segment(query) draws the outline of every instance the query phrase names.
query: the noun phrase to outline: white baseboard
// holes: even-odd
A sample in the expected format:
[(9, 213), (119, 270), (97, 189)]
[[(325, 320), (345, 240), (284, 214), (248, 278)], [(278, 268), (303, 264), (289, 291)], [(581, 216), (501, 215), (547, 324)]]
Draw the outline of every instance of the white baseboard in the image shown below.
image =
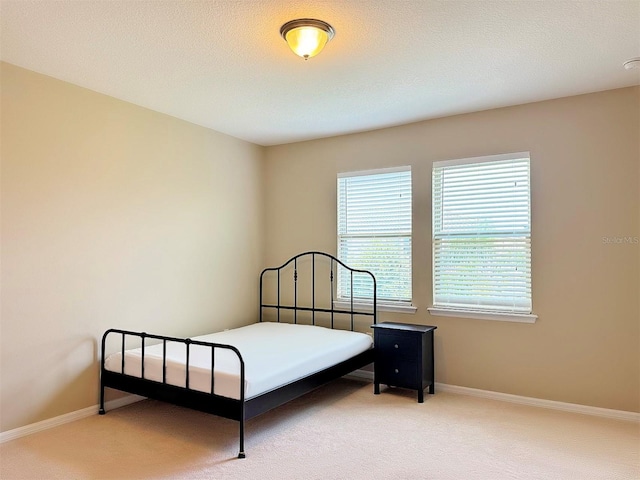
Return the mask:
[[(640, 413), (602, 408), (515, 395), (440, 383), (436, 383), (436, 389), (441, 391), (525, 405), (583, 414), (619, 420), (640, 422)], [(0, 433), (0, 444), (41, 431), (94, 415), (98, 412), (99, 406), (95, 405), (83, 409), (42, 421)], [(106, 410), (111, 410), (137, 402), (146, 398), (136, 395), (128, 395), (105, 403)], [(373, 381), (373, 371), (357, 370), (344, 377)]]
[[(640, 422), (640, 413), (610, 409), (555, 401), (522, 396), (478, 389), (440, 383), (436, 382), (436, 391), (441, 391), (465, 395), (489, 399), (525, 405), (583, 414), (619, 420)], [(357, 370), (346, 376), (349, 377), (373, 381), (373, 371)]]
[(598, 407), (576, 404), (509, 394), (452, 385), (436, 383), (436, 390), (490, 399), (508, 402), (563, 411), (620, 420), (640, 422), (640, 413), (610, 409)]
[[(0, 444), (41, 431), (75, 421), (98, 413), (99, 405), (95, 405), (86, 408), (55, 417), (4, 432), (0, 432)], [(123, 397), (106, 402), (105, 405), (105, 410), (111, 410), (131, 404), (146, 398), (136, 395), (128, 395)]]

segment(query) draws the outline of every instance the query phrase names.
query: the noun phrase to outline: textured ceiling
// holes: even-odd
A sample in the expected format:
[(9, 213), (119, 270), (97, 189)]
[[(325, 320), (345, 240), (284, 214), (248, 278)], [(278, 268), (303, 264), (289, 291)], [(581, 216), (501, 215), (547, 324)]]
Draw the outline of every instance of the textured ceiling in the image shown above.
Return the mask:
[[(640, 1), (591, 0), (583, 1), (483, 1), (379, 0), (287, 1), (283, 0), (151, 1), (52, 1), (0, 1), (0, 58), (5, 61), (262, 145), (271, 145), (372, 129), (443, 116), (640, 84), (640, 69), (625, 72), (621, 63), (640, 54)], [(306, 62), (293, 54), (279, 36), (279, 27), (288, 20), (303, 17), (319, 18), (332, 24), (337, 34), (319, 56)]]

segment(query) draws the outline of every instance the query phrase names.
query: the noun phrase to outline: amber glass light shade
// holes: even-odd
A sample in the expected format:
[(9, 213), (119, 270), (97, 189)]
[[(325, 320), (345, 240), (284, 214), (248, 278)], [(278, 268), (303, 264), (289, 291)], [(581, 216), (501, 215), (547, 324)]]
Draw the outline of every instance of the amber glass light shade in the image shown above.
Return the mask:
[(298, 19), (285, 23), (280, 30), (281, 35), (285, 40), (293, 52), (306, 60), (317, 55), (324, 47), (328, 41), (332, 39), (335, 33), (334, 29), (327, 23), (319, 20), (311, 19)]

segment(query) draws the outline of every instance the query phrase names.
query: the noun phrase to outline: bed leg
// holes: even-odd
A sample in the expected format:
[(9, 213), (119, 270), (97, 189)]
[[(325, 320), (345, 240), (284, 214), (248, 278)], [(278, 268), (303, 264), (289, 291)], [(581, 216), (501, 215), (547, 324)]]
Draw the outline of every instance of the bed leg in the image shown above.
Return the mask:
[(238, 458), (244, 458), (246, 457), (244, 449), (244, 418), (240, 418), (240, 435), (239, 439), (240, 445), (239, 451)]
[(246, 457), (244, 449), (244, 425), (245, 421), (244, 408), (244, 404), (241, 408), (241, 414), (239, 422), (239, 451), (238, 458), (244, 458)]
[(97, 412), (101, 415), (103, 415), (107, 412), (105, 412), (104, 403), (104, 390), (105, 388), (103, 383), (101, 381), (100, 398), (100, 403), (99, 412)]

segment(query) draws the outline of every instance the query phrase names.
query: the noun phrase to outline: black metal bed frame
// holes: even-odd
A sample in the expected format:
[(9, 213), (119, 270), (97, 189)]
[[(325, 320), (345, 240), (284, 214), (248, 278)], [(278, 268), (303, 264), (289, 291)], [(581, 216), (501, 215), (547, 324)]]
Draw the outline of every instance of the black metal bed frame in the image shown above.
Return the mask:
[[(103, 334), (102, 341), (100, 377), (100, 414), (105, 415), (104, 400), (106, 386), (108, 387), (239, 421), (239, 458), (245, 458), (244, 441), (245, 421), (290, 401), (330, 381), (338, 378), (373, 362), (374, 358), (373, 348), (328, 368), (246, 400), (245, 397), (245, 365), (240, 351), (232, 345), (198, 341), (187, 338), (179, 338), (110, 328)], [(370, 271), (351, 268), (332, 255), (317, 251), (310, 251), (296, 255), (280, 266), (264, 269), (260, 275), (260, 323), (265, 309), (275, 309), (278, 323), (281, 310), (293, 311), (294, 323), (298, 323), (298, 311), (311, 312), (311, 322), (315, 325), (315, 312), (330, 314), (332, 330), (335, 314), (350, 315), (350, 327), (354, 331), (354, 319), (355, 315), (372, 316), (374, 325), (377, 320), (376, 278)], [(373, 289), (372, 311), (355, 309), (352, 294), (349, 309), (334, 309), (334, 267), (343, 266), (349, 273), (353, 293), (353, 273), (365, 274), (371, 278)], [(240, 362), (240, 385), (239, 400), (214, 394), (215, 376), (215, 349), (233, 350)], [(189, 360), (191, 344), (211, 348), (211, 393), (191, 389), (189, 383)], [(168, 384), (166, 378), (166, 342), (183, 343), (186, 350), (185, 387)], [(163, 345), (163, 381), (159, 382), (144, 378), (144, 365), (145, 343), (147, 339), (161, 341)], [(330, 273), (331, 309), (315, 307), (316, 302), (316, 257), (330, 260)], [(298, 260), (311, 257), (312, 293), (312, 306), (298, 306)], [(138, 337), (141, 343), (141, 377), (124, 374), (126, 336)], [(108, 371), (105, 367), (105, 351), (107, 337), (112, 334), (121, 335), (122, 373)], [(281, 305), (281, 274), (293, 261), (294, 305)], [(267, 305), (263, 300), (263, 289), (264, 275), (268, 272), (277, 272), (277, 303)]]

